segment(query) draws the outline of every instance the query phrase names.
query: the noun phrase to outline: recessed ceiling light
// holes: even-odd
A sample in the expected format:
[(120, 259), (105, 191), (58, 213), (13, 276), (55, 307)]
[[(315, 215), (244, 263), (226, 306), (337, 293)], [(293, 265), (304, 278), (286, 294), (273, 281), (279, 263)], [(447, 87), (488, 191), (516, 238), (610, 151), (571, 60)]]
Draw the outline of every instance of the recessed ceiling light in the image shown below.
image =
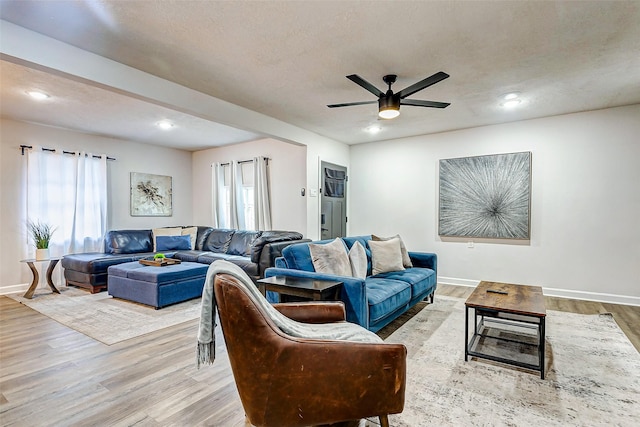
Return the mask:
[(501, 106), (505, 108), (513, 108), (520, 104), (522, 100), (518, 99), (511, 99), (502, 103)]
[(169, 130), (173, 128), (174, 126), (174, 124), (168, 121), (164, 120), (157, 123), (157, 125), (160, 129), (165, 130)]
[(365, 127), (365, 131), (371, 134), (376, 134), (382, 131), (382, 127), (380, 125), (374, 124), (375, 125), (371, 125), (366, 128)]
[(510, 93), (504, 94), (502, 98), (506, 101), (512, 100), (518, 98), (519, 96), (519, 92), (514, 92)]
[(50, 98), (50, 95), (40, 91), (27, 91), (26, 93), (31, 97), (36, 100), (44, 100)]

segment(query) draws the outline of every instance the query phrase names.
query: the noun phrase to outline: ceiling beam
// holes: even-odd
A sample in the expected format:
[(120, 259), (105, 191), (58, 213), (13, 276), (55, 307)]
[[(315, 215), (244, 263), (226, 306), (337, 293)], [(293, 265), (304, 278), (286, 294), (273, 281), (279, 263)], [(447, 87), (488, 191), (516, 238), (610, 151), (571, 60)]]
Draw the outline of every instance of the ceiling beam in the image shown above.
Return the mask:
[(32, 31), (0, 19), (0, 58), (15, 63), (57, 75), (177, 111), (229, 126), (290, 142), (306, 145), (328, 143), (336, 145), (336, 141), (285, 122), (194, 90), (84, 50)]

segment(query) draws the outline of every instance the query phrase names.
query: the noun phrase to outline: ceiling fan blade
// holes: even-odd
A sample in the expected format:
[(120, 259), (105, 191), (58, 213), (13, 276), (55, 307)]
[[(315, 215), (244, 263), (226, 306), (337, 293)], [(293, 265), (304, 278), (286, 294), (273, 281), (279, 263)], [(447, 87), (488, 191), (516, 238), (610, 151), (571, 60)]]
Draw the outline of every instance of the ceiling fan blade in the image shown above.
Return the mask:
[(335, 104), (327, 105), (327, 107), (332, 108), (350, 106), (360, 105), (371, 104), (375, 104), (379, 102), (377, 101), (364, 101), (362, 102), (355, 102), (349, 103)]
[(412, 85), (407, 87), (396, 94), (402, 99), (411, 95), (430, 86), (443, 80), (449, 77), (448, 74), (441, 71), (431, 76)]
[(441, 108), (445, 108), (451, 104), (449, 103), (437, 102), (433, 101), (411, 100), (401, 100), (400, 104), (402, 105), (419, 106), (426, 107)]
[(380, 97), (384, 96), (384, 93), (373, 85), (355, 74), (351, 75), (345, 76), (352, 81), (378, 97)]

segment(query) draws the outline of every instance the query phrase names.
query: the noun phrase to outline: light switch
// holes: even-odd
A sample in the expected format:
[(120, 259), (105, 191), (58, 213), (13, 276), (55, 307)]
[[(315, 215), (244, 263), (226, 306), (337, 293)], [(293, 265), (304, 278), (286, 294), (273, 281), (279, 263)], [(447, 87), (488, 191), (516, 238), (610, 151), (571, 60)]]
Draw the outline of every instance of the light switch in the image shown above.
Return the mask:
[(317, 189), (309, 189), (309, 197), (316, 197), (318, 196), (318, 192)]

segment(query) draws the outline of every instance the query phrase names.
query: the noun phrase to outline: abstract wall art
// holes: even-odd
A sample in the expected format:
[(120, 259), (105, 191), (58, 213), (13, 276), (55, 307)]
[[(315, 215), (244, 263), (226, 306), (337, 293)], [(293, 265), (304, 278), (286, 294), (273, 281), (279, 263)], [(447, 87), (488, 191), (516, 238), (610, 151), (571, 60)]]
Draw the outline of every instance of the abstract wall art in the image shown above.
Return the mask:
[(439, 236), (508, 239), (530, 239), (531, 163), (531, 152), (512, 153), (439, 160)]
[(131, 216), (172, 216), (172, 177), (168, 176), (131, 172), (130, 175), (130, 210)]

